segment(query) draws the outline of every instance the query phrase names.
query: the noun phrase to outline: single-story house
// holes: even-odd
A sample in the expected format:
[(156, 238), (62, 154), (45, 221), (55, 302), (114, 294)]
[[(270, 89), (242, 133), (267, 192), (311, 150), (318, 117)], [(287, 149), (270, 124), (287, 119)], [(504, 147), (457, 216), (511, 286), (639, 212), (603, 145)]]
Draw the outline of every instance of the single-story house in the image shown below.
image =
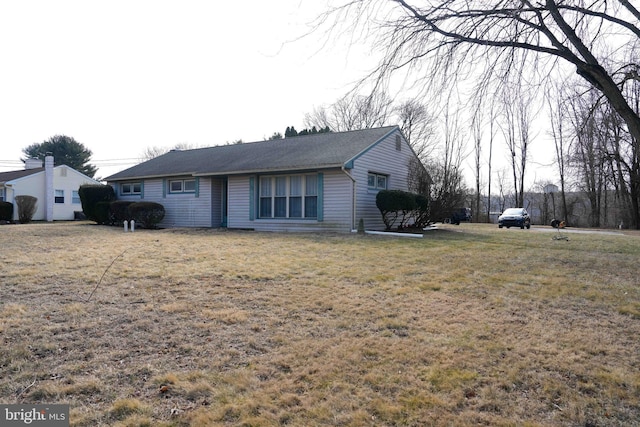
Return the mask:
[(362, 218), (367, 229), (385, 229), (375, 202), (376, 194), (383, 189), (396, 189), (408, 191), (410, 165), (418, 158), (396, 125), (371, 129), (343, 132), (321, 133), (275, 140), (227, 145), (188, 150), (174, 150), (105, 178), (114, 189), (119, 200), (158, 202), (164, 206), (166, 214), (161, 227), (222, 227), (271, 231), (350, 231), (355, 229)]
[(44, 166), (41, 159), (28, 159), (25, 163), (25, 169), (16, 171), (0, 172), (0, 201), (6, 201), (14, 204), (13, 220), (18, 220), (18, 210), (14, 197), (21, 195), (29, 195), (37, 198), (37, 208), (32, 220), (73, 220), (77, 211), (83, 211), (78, 194), (79, 187), (84, 184), (99, 184), (101, 183), (66, 165), (55, 166), (53, 156), (46, 156)]

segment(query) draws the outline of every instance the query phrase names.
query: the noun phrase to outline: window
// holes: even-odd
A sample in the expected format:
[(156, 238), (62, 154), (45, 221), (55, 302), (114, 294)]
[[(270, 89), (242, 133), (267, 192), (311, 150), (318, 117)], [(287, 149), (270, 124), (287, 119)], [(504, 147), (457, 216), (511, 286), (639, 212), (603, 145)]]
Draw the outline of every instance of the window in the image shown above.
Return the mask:
[(260, 177), (260, 211), (259, 216), (263, 218), (271, 217), (272, 207), (272, 177)]
[(169, 181), (169, 193), (196, 193), (196, 179), (182, 179), (180, 180), (173, 180)]
[(142, 189), (142, 185), (139, 181), (134, 183), (125, 183), (121, 184), (121, 194), (124, 195), (137, 195), (141, 194)]
[(54, 198), (54, 202), (57, 204), (63, 204), (64, 202), (64, 190), (55, 190)]
[(368, 173), (368, 189), (382, 190), (387, 189), (388, 176), (387, 175), (372, 173)]
[(72, 203), (75, 204), (80, 204), (81, 202), (78, 191), (72, 191)]
[(317, 217), (318, 212), (318, 206), (317, 202), (318, 196), (318, 180), (317, 175), (307, 175), (305, 181), (305, 196), (304, 200), (305, 202), (304, 207), (305, 217)]
[(302, 218), (302, 176), (290, 176), (289, 201), (289, 217), (296, 218)]
[(260, 177), (259, 184), (259, 218), (318, 218), (318, 180), (317, 175), (292, 175), (290, 176), (277, 176), (273, 177), (267, 176)]

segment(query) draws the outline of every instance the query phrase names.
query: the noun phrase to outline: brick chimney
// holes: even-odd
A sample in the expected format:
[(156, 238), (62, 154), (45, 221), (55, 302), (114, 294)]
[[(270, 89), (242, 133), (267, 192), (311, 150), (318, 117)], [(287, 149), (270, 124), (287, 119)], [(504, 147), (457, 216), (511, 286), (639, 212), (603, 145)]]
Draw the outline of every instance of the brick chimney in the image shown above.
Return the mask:
[(42, 160), (41, 160), (37, 158), (30, 158), (25, 161), (25, 170), (40, 168), (42, 167)]

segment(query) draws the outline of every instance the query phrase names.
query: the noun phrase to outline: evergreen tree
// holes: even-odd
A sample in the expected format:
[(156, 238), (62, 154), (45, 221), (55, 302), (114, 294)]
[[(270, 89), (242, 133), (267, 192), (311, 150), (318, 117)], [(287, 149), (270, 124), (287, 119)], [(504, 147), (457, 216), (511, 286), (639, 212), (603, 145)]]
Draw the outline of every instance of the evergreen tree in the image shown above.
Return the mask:
[(296, 130), (294, 126), (290, 126), (292, 127), (287, 127), (285, 131), (285, 138), (289, 137), (293, 137), (298, 136), (298, 132)]
[(35, 143), (28, 146), (22, 150), (26, 157), (21, 160), (25, 161), (29, 158), (37, 158), (44, 161), (47, 154), (53, 155), (55, 165), (66, 165), (88, 176), (93, 178), (97, 170), (95, 166), (89, 163), (92, 152), (82, 144), (76, 141), (74, 138), (63, 135), (56, 135), (41, 143)]

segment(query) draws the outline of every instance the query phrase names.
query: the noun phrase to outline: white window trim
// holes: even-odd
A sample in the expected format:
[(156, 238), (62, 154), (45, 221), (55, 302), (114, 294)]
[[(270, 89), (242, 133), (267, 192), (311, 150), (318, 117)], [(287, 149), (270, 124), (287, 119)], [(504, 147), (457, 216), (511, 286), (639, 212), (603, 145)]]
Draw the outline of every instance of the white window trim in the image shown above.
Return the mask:
[[(367, 186), (369, 190), (376, 190), (376, 191), (388, 189), (389, 185), (389, 175), (385, 174), (377, 173), (373, 172), (369, 172), (367, 176)], [(385, 180), (385, 186), (383, 187), (378, 185), (379, 179), (380, 178), (384, 178)], [(370, 177), (374, 177), (375, 181), (375, 185), (373, 186), (369, 185), (369, 179)]]
[[(64, 204), (65, 202), (65, 193), (64, 189), (55, 189), (54, 192), (54, 203), (57, 204)], [(63, 201), (58, 201), (59, 198), (63, 199), (61, 200)], [(57, 195), (60, 193), (61, 193), (61, 195)]]
[[(172, 179), (168, 180), (168, 194), (180, 194), (185, 193), (192, 194), (196, 193), (196, 178), (187, 178), (185, 179)], [(185, 190), (186, 184), (188, 182), (194, 182), (193, 190)], [(180, 190), (172, 190), (172, 184), (180, 181)]]
[[(120, 194), (123, 195), (140, 195), (142, 192), (142, 183), (140, 182), (128, 182), (126, 183), (122, 183), (120, 186)], [(124, 187), (125, 185), (129, 186), (130, 190), (130, 191), (126, 192), (124, 191)], [(137, 184), (138, 185), (140, 189), (139, 191), (135, 191), (134, 188)]]

